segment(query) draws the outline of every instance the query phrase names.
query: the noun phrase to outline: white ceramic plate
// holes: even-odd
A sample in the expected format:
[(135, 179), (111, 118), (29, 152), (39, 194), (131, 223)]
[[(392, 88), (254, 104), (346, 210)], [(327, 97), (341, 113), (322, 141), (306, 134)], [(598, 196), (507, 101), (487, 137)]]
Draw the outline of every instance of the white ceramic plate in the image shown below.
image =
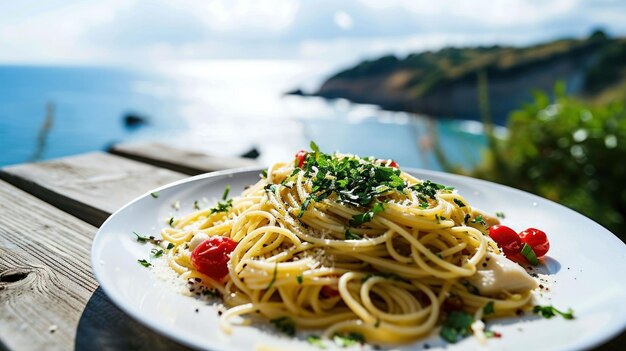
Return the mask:
[[(515, 189), (471, 178), (423, 170), (408, 170), (411, 174), (456, 188), (474, 206), (491, 213), (502, 211), (507, 215), (504, 223), (518, 230), (533, 227), (541, 228), (548, 234), (552, 245), (544, 268), (550, 275), (549, 291), (543, 295), (556, 308), (574, 308), (576, 320), (568, 321), (558, 317), (549, 320), (531, 316), (493, 321), (488, 324), (490, 329), (500, 332), (503, 336), (499, 339), (489, 339), (487, 348), (491, 350), (563, 350), (586, 349), (604, 342), (624, 330), (626, 325), (626, 246), (610, 232), (584, 216), (555, 203)], [(259, 181), (259, 169), (243, 169), (205, 174), (170, 184), (155, 190), (158, 194), (158, 199), (147, 193), (116, 212), (102, 225), (95, 238), (92, 249), (92, 265), (96, 278), (110, 299), (127, 313), (145, 325), (184, 344), (200, 349), (217, 350), (254, 350), (259, 349), (282, 350), (320, 350), (301, 340), (284, 337), (271, 332), (271, 328), (255, 326), (235, 327), (233, 335), (226, 335), (220, 331), (215, 306), (178, 294), (149, 270), (138, 264), (137, 259), (148, 258), (152, 245), (142, 245), (136, 242), (132, 232), (158, 234), (173, 211), (172, 204), (179, 200), (180, 209), (175, 216), (192, 212), (194, 200), (219, 198), (228, 183), (232, 186), (231, 195), (239, 195), (245, 186)], [(474, 338), (468, 338), (454, 345), (446, 345), (434, 334), (431, 338), (396, 349), (419, 350), (426, 344), (432, 349), (445, 347), (449, 350), (473, 350), (480, 347)]]

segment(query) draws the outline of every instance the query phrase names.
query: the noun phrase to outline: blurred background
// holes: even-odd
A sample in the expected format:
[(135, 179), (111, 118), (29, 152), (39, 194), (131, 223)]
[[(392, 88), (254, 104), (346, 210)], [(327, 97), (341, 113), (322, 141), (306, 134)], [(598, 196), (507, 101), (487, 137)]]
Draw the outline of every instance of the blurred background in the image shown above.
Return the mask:
[(0, 166), (47, 159), (107, 148), (115, 143), (154, 140), (216, 155), (234, 156), (257, 150), (261, 164), (287, 159), (313, 139), (324, 150), (392, 158), (402, 166), (441, 170), (479, 177), (527, 190), (561, 203), (595, 219), (621, 237), (626, 233), (626, 67), (626, 2), (614, 0), (586, 1), (573, 0), (449, 1), (395, 0), (303, 1), (264, 0), (250, 1), (50, 1), (0, 1), (0, 149)]

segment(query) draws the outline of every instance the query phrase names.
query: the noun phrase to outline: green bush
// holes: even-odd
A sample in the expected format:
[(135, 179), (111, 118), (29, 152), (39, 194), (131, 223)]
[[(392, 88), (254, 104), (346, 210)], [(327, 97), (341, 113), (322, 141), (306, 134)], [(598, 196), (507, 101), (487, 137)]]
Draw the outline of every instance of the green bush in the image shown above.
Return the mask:
[(511, 113), (508, 124), (509, 136), (492, 144), (482, 164), (472, 171), (470, 175), (508, 185), (534, 193), (567, 206), (597, 221), (626, 241), (626, 108), (621, 102), (605, 106), (592, 106), (565, 95), (563, 86), (556, 86), (554, 100), (544, 93), (537, 92), (533, 102)]

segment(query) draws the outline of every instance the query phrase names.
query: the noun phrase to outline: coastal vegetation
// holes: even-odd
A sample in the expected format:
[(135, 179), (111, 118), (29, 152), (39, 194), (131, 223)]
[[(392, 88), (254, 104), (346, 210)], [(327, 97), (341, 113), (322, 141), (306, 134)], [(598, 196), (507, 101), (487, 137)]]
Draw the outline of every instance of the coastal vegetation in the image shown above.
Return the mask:
[(534, 91), (534, 100), (511, 113), (507, 126), (508, 136), (501, 140), (491, 134), (487, 135), (490, 141), (481, 163), (475, 169), (465, 170), (446, 163), (447, 170), (493, 181), (531, 192), (569, 207), (595, 220), (626, 241), (626, 189), (623, 185), (626, 174), (626, 108), (623, 102), (614, 102), (603, 105), (588, 103), (566, 95), (564, 84), (557, 84), (553, 94)]

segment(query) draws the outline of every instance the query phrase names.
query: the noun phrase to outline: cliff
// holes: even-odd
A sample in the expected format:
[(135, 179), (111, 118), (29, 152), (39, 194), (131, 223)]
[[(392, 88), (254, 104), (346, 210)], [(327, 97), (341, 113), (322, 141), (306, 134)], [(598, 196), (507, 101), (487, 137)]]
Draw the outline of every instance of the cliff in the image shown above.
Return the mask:
[(591, 99), (603, 96), (626, 96), (623, 92), (615, 95), (615, 89), (626, 92), (626, 39), (609, 39), (601, 32), (596, 32), (587, 39), (565, 39), (522, 48), (503, 46), (458, 48), (447, 48), (437, 51), (412, 54), (402, 59), (391, 55), (360, 63), (329, 78), (313, 95), (329, 98), (343, 98), (359, 103), (376, 104), (387, 110), (407, 111), (441, 117), (480, 119), (477, 77), (482, 71), (487, 75), (491, 113), (496, 123), (505, 124), (508, 112), (531, 100), (533, 89), (551, 91), (557, 81), (565, 81), (569, 93)]

